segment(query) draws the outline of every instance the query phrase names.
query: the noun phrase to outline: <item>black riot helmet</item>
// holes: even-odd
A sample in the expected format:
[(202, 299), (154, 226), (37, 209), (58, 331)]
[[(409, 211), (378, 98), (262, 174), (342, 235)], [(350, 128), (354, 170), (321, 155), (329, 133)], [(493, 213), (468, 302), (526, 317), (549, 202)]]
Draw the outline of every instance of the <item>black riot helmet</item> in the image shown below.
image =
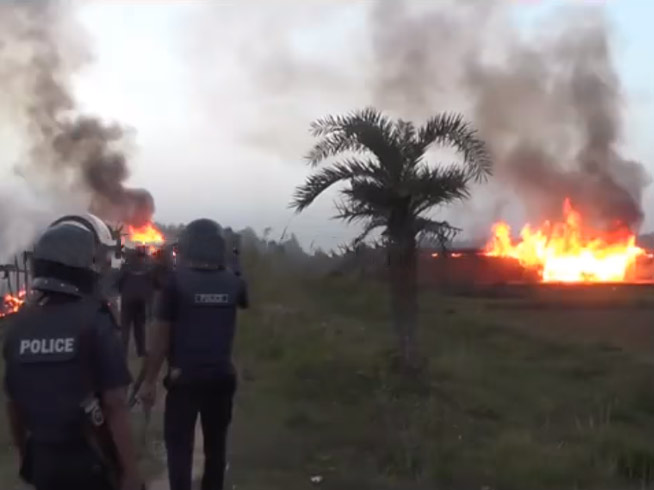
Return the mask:
[(56, 292), (79, 296), (94, 293), (101, 274), (111, 267), (111, 256), (115, 253), (117, 244), (108, 226), (92, 214), (82, 216), (67, 216), (53, 222), (39, 238), (34, 248), (33, 259), (33, 289), (41, 291)]
[(225, 242), (223, 238), (221, 228), (215, 221), (208, 219), (200, 219), (190, 222), (184, 229), (179, 239), (177, 249), (181, 262), (186, 265), (193, 268), (209, 268), (213, 269), (224, 268), (225, 264)]

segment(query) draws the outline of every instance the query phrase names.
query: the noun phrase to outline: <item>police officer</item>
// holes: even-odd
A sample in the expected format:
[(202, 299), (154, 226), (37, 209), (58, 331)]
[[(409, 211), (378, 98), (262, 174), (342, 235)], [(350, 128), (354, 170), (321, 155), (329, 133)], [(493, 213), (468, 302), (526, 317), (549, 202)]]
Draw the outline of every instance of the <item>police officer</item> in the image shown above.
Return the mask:
[(155, 280), (154, 273), (148, 259), (148, 255), (145, 246), (138, 246), (134, 252), (130, 254), (122, 268), (118, 282), (118, 287), (121, 297), (121, 325), (123, 342), (126, 352), (129, 352), (129, 343), (130, 335), (133, 330), (137, 356), (141, 358), (145, 357), (146, 351), (145, 341), (146, 331), (145, 327), (147, 317), (148, 305), (152, 298), (155, 286)]
[(205, 463), (201, 490), (222, 490), (226, 457), (226, 439), (232, 413), (232, 402), (236, 387), (236, 376), (231, 357), (236, 324), (237, 308), (248, 308), (248, 295), (245, 281), (225, 267), (225, 244), (218, 224), (205, 218), (191, 222), (186, 228), (179, 240), (177, 263), (161, 293), (155, 314), (154, 342), (141, 395), (145, 403), (154, 403), (156, 379), (164, 359), (168, 359), (168, 372), (164, 382), (167, 389), (164, 420), (164, 434), (168, 458), (170, 490), (190, 490), (192, 479), (192, 461), (196, 420), (200, 413), (204, 445)]
[(5, 362), (5, 389), (8, 399), (7, 409), (14, 443), (21, 459), (21, 476), (39, 490), (87, 490), (140, 489), (142, 485), (135, 462), (137, 457), (130, 437), (129, 414), (125, 404), (126, 389), (131, 382), (124, 353), (113, 318), (97, 293), (100, 274), (109, 267), (113, 244), (110, 230), (96, 216), (68, 216), (57, 221), (42, 234), (35, 246), (33, 258), (33, 283), (29, 301), (21, 310), (10, 318), (3, 351)]

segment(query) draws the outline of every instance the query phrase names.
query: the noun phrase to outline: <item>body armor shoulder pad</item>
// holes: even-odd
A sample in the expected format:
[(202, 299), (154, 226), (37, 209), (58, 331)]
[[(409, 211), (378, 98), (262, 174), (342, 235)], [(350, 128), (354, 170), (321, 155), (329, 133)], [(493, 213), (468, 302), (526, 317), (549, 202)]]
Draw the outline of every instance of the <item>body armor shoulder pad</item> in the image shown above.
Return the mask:
[[(41, 294), (31, 298), (22, 308), (8, 319), (10, 323), (10, 329), (13, 329), (16, 324), (23, 324), (31, 320), (34, 316), (42, 311), (41, 308), (47, 308), (47, 294)], [(102, 312), (106, 304), (92, 297), (85, 297), (67, 305), (71, 310), (76, 312), (78, 318), (91, 318), (94, 313)]]

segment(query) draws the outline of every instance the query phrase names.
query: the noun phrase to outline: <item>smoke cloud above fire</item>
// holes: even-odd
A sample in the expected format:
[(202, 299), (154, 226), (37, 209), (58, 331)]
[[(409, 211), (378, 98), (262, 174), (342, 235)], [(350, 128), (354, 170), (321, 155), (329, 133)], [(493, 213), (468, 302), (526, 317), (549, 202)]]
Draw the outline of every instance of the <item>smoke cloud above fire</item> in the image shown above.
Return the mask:
[[(74, 4), (61, 0), (41, 0), (26, 2), (11, 1), (0, 3), (0, 110), (0, 139), (17, 139), (15, 158), (6, 162), (30, 189), (39, 188), (58, 193), (63, 207), (70, 209), (73, 201), (77, 204), (83, 202), (90, 211), (109, 221), (142, 224), (150, 220), (154, 211), (154, 200), (147, 190), (126, 188), (124, 184), (129, 176), (128, 155), (133, 146), (133, 134), (129, 129), (79, 111), (72, 90), (74, 76), (92, 61), (87, 35), (75, 21)], [(17, 205), (13, 213), (0, 214), (0, 228), (4, 235), (16, 226), (11, 220), (34, 219), (27, 213), (21, 213), (26, 207)]]
[[(565, 197), (593, 224), (602, 227), (626, 226), (636, 232), (643, 220), (642, 195), (650, 179), (645, 167), (624, 154), (625, 92), (616, 68), (612, 32), (600, 6), (562, 6), (527, 32), (515, 19), (512, 2), (485, 0), (422, 2), (380, 0), (366, 3), (313, 2), (309, 5), (256, 3), (256, 8), (214, 6), (202, 8), (202, 19), (191, 23), (197, 40), (198, 24), (206, 27), (200, 34), (202, 46), (220, 45), (239, 52), (238, 63), (246, 69), (251, 92), (246, 95), (254, 108), (242, 107), (245, 145), (255, 145), (284, 159), (296, 159), (312, 144), (307, 135), (308, 122), (329, 112), (338, 113), (371, 104), (395, 116), (411, 119), (418, 123), (437, 112), (454, 110), (465, 113), (488, 143), (497, 165), (492, 185), (474, 191), (474, 201), (482, 201), (486, 213), (506, 202), (520, 203), (529, 221), (560, 218)], [(344, 22), (346, 10), (365, 19), (364, 25)], [(473, 213), (460, 213), (452, 219), (464, 228)], [(248, 18), (247, 24), (235, 24), (236, 10)], [(489, 216), (483, 227), (487, 235), (491, 221), (503, 216)], [(203, 56), (202, 67), (221, 65)], [(292, 34), (300, 29), (305, 33), (303, 42)]]
[(601, 226), (627, 226), (635, 230), (643, 220), (642, 192), (650, 180), (643, 166), (622, 156), (620, 152), (624, 95), (612, 56), (609, 25), (597, 8), (563, 8), (528, 39), (512, 26), (504, 4), (486, 1), (468, 3), (451, 11), (439, 9), (413, 13), (406, 3), (379, 2), (373, 14), (375, 48), (383, 83), (379, 88), (382, 100), (405, 100), (415, 107), (432, 107), (429, 94), (448, 84), (439, 74), (445, 70), (461, 88), (459, 92), (473, 103), (468, 109), (473, 122), (490, 146), (496, 162), (496, 178), (513, 188), (527, 208), (528, 215), (533, 219), (559, 217), (564, 199), (568, 196), (586, 218)]
[(490, 144), (496, 158), (498, 178), (504, 179), (515, 188), (530, 209), (530, 214), (540, 218), (556, 216), (564, 199), (568, 196), (587, 219), (601, 226), (627, 226), (635, 231), (643, 221), (642, 194), (650, 179), (642, 164), (628, 159), (620, 153), (623, 134), (624, 95), (611, 52), (610, 33), (605, 19), (596, 11), (586, 9), (575, 11), (568, 10), (568, 16), (554, 19), (537, 41), (531, 44), (509, 43), (504, 63), (490, 64), (475, 56), (468, 61), (466, 79), (474, 98), (475, 123)]
[[(10, 184), (4, 180), (3, 203), (19, 202), (29, 219), (71, 198), (108, 219), (136, 222), (154, 210), (150, 193), (125, 188), (136, 131), (81, 112), (70, 87), (103, 64), (90, 92), (97, 99), (106, 90), (117, 90), (106, 98), (130, 109), (120, 120), (138, 125), (143, 175), (162, 198), (166, 192), (175, 197), (161, 202), (162, 219), (187, 220), (200, 212), (240, 226), (285, 228), (291, 214), (285, 204), (307, 169), (297, 163), (313, 142), (308, 132), (310, 122), (329, 113), (338, 114), (368, 105), (418, 123), (441, 111), (463, 111), (487, 141), (497, 163), (494, 180), (473, 191), (471, 201), (435, 211), (464, 230), (464, 237), (486, 241), (492, 221), (509, 217), (510, 224), (560, 217), (564, 197), (596, 224), (609, 227), (619, 222), (636, 231), (643, 217), (642, 194), (650, 179), (642, 164), (631, 159), (626, 143), (633, 143), (634, 133), (625, 135), (625, 106), (629, 97), (615, 63), (619, 47), (601, 6), (562, 6), (526, 30), (524, 20), (515, 20), (515, 2), (483, 0), (425, 2), (394, 0), (359, 2), (316, 0), (309, 2), (193, 2), (182, 5), (71, 2), (0, 2), (0, 165), (17, 170), (13, 180), (30, 188), (13, 198)], [(334, 211), (327, 197), (306, 215), (294, 218), (288, 229), (322, 244), (325, 235), (342, 243), (348, 228), (324, 219)], [(2, 230), (23, 228), (7, 221), (21, 219), (18, 211), (0, 213), (0, 249), (4, 243)], [(85, 34), (75, 20), (77, 11), (96, 10)], [(47, 190), (46, 204), (23, 205)], [(120, 22), (131, 25), (130, 37), (115, 33)], [(449, 163), (453, 155), (437, 152), (428, 158)], [(197, 187), (192, 200), (178, 183)], [(151, 16), (150, 42), (140, 44)], [(87, 48), (103, 45), (97, 60)], [(126, 85), (115, 89), (111, 83), (126, 79)], [(161, 17), (175, 17), (164, 29)], [(126, 77), (107, 77), (114, 72), (129, 73)], [(128, 21), (137, 10), (141, 15), (137, 21)], [(7, 142), (15, 156), (7, 157)]]

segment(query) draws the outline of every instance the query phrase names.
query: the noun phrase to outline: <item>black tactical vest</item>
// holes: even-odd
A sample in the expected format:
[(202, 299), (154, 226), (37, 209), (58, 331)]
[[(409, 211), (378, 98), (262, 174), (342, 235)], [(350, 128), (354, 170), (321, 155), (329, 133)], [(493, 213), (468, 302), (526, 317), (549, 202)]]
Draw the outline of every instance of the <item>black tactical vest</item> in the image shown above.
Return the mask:
[(24, 418), (24, 422), (34, 441), (44, 443), (58, 443), (82, 439), (84, 418), (81, 403), (94, 391), (91, 366), (92, 350), (92, 321), (101, 307), (97, 300), (74, 300), (44, 306), (28, 305), (11, 318), (4, 347), (6, 366), (5, 376), (8, 391)]
[(223, 269), (217, 270), (205, 270), (180, 267), (174, 273), (176, 288), (176, 318), (172, 326), (170, 357), (169, 362), (171, 369), (181, 370), (181, 378), (190, 381), (209, 381), (216, 377), (232, 372), (232, 347), (235, 333), (237, 310), (237, 301), (241, 286), (241, 280), (231, 272)]
[(133, 258), (131, 262), (126, 263), (121, 273), (122, 275), (119, 286), (122, 300), (126, 303), (142, 301), (142, 302), (149, 301), (153, 294), (154, 290), (154, 273), (151, 264), (144, 259), (139, 260)]

